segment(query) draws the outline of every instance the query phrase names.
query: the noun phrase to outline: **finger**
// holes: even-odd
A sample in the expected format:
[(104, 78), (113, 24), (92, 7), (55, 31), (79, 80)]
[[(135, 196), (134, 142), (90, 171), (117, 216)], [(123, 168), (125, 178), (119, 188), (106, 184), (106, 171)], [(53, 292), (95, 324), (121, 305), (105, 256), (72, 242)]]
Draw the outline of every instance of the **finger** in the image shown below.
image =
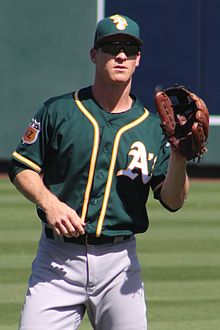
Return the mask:
[(75, 233), (62, 235), (68, 238), (72, 238), (72, 237), (76, 238), (79, 237), (79, 233), (75, 232)]
[(68, 237), (77, 237), (79, 236), (79, 232), (77, 230), (71, 223), (72, 222), (66, 222), (62, 225), (64, 225), (67, 231), (66, 235), (65, 233), (64, 235)]
[(54, 228), (58, 234), (59, 231), (59, 235), (63, 235), (65, 236), (69, 235), (69, 236), (71, 235), (72, 236), (68, 231), (66, 227), (65, 222), (61, 223), (63, 222), (59, 222), (55, 224)]
[(69, 220), (71, 224), (80, 235), (83, 235), (85, 232), (84, 228), (85, 224), (86, 223), (82, 223), (82, 222), (78, 215), (76, 213), (72, 215), (69, 217)]
[(59, 229), (55, 227), (53, 228), (57, 235), (60, 235), (58, 236), (62, 235)]
[(78, 237), (81, 233), (76, 225), (77, 224), (72, 224), (72, 223), (68, 217), (67, 219), (63, 219), (61, 223), (63, 228), (63, 235), (67, 236), (68, 237)]
[(84, 235), (85, 233), (84, 227), (81, 223), (76, 226), (75, 227), (76, 231), (81, 235)]
[(68, 231), (64, 229), (63, 231), (62, 229), (62, 233), (59, 229), (55, 228), (54, 229), (57, 235), (62, 236), (64, 236), (68, 238), (74, 237), (78, 237), (79, 235), (79, 233), (75, 232), (77, 231), (71, 233), (70, 235), (68, 232)]

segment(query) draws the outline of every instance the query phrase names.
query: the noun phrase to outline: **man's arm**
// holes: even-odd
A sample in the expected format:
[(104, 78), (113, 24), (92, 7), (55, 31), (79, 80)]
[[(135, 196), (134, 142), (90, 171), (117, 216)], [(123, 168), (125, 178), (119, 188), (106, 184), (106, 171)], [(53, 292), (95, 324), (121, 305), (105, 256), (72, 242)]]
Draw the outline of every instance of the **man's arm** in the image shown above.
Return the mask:
[(50, 192), (44, 184), (39, 174), (38, 174), (32, 170), (27, 169), (17, 174), (13, 182), (16, 188), (28, 199), (43, 209), (46, 215), (47, 220), (48, 224), (52, 226), (58, 235), (64, 235), (68, 237), (74, 236), (75, 237), (84, 234), (84, 225), (79, 217), (74, 210), (64, 203), (59, 200), (55, 195)]
[(189, 182), (186, 170), (186, 158), (175, 151), (171, 149), (171, 153), (169, 161), (168, 172), (164, 181), (161, 189), (160, 196), (162, 204), (166, 205), (169, 209), (175, 211), (181, 208), (187, 196), (189, 189)]

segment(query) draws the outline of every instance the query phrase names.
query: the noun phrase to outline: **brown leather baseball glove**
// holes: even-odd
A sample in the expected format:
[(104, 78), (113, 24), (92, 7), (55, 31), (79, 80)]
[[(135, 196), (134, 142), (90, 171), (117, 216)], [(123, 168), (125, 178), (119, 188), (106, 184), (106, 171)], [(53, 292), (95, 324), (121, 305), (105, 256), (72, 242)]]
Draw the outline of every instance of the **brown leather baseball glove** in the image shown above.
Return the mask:
[(161, 125), (165, 135), (171, 146), (181, 154), (185, 156), (187, 160), (198, 158), (198, 162), (205, 151), (207, 151), (206, 147), (209, 129), (209, 112), (203, 100), (183, 86), (176, 85), (164, 90), (155, 91), (155, 102), (157, 111), (161, 120)]

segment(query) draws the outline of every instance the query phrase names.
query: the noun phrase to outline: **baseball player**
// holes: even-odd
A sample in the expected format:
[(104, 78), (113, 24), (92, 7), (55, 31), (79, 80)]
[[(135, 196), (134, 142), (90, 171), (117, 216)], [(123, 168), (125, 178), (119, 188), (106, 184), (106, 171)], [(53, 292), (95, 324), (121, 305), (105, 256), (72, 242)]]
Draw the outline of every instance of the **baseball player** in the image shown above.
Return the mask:
[(150, 187), (155, 196), (168, 210), (175, 211), (182, 206), (188, 191), (188, 181), (186, 171), (186, 158), (170, 148), (166, 142), (157, 116), (149, 112), (131, 92), (132, 76), (140, 62), (142, 42), (138, 24), (131, 19), (121, 15), (114, 15), (105, 18), (98, 23), (90, 56), (95, 66), (95, 76), (93, 85), (70, 93), (47, 100), (32, 119), (17, 148), (13, 155), (9, 172), (10, 179), (21, 193), (36, 204), (39, 217), (42, 223), (42, 232), (36, 257), (34, 261), (20, 322), (19, 330), (72, 330), (78, 328), (86, 310), (93, 329), (101, 330), (136, 330), (147, 329), (146, 307), (143, 284), (140, 273), (140, 267), (136, 253), (135, 235), (146, 231), (148, 227), (148, 219), (146, 205)]

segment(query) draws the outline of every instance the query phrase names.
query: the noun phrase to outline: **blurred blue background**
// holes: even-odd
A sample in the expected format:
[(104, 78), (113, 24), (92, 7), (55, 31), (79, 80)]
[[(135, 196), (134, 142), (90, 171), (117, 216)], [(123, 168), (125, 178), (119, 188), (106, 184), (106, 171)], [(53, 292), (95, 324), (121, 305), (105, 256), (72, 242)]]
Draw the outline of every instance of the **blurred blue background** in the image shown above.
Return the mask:
[(212, 116), (211, 121), (210, 137), (208, 147), (209, 151), (203, 158), (198, 166), (220, 166), (220, 155), (217, 143), (220, 139), (220, 119), (217, 99), (220, 94), (220, 46), (219, 41), (220, 22), (219, 18), (220, 6), (220, 0), (120, 0), (100, 0), (96, 1), (86, 0), (56, 0), (50, 1), (0, 0), (0, 43), (1, 47), (0, 58), (0, 88), (1, 92), (0, 103), (0, 142), (0, 169), (4, 168), (31, 118), (45, 100), (55, 95), (59, 95), (82, 87), (91, 84), (93, 80), (94, 68), (89, 58), (89, 51), (93, 44), (93, 39), (96, 23), (103, 15), (122, 14), (129, 16), (137, 21), (141, 28), (141, 35), (145, 42), (142, 52), (141, 64), (134, 76), (133, 92), (138, 96), (150, 111), (155, 112), (154, 99), (154, 88), (159, 85), (165, 88), (176, 83), (184, 84), (204, 99)]
[(217, 107), (217, 98), (220, 93), (220, 45), (219, 41), (220, 23), (219, 17), (220, 7), (220, 0), (214, 0), (136, 0), (135, 2), (131, 0), (123, 1), (111, 0), (106, 2), (106, 14), (109, 15), (116, 12), (130, 16), (138, 21), (141, 27), (142, 37), (145, 42), (142, 53), (142, 64), (135, 77), (135, 84), (134, 89), (145, 103), (154, 110), (153, 100), (152, 96), (157, 85), (161, 85), (167, 87), (176, 83), (180, 83), (190, 87), (206, 101), (212, 114), (219, 114), (219, 110)]

